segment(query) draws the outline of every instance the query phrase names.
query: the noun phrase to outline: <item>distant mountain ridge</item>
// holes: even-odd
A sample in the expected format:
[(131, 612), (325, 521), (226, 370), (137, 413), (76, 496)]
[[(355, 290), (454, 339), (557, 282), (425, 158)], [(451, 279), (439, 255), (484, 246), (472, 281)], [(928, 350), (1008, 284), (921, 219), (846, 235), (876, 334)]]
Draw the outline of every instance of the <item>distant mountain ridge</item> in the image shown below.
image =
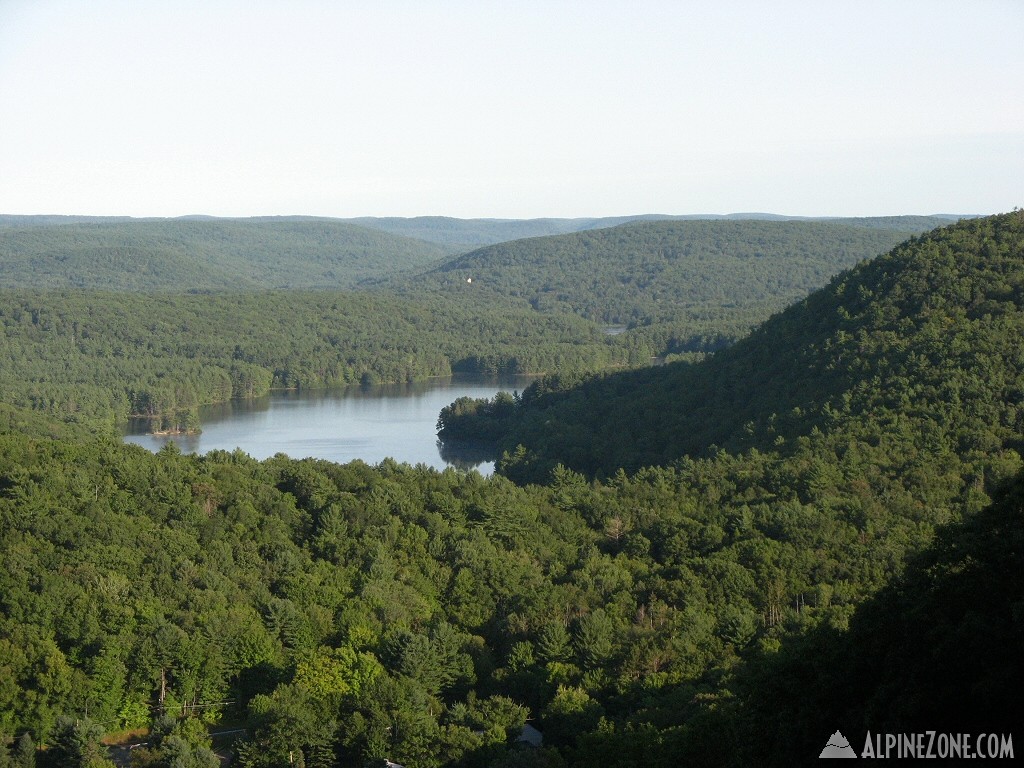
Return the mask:
[(420, 269), (441, 260), (446, 252), (438, 245), (338, 221), (312, 220), (251, 221), (188, 218), (172, 220), (123, 220), (0, 227), (0, 288), (68, 289), (73, 288), (140, 291), (262, 290), (288, 288), (353, 288), (363, 280), (376, 279), (406, 269)]
[(789, 216), (766, 213), (735, 213), (731, 214), (643, 214), (606, 217), (581, 218), (493, 219), (464, 219), (436, 216), (406, 218), (390, 217), (365, 217), (348, 220), (360, 225), (441, 244), (456, 251), (464, 251), (484, 246), (521, 239), (609, 228), (633, 222), (654, 221), (735, 220), (802, 221), (829, 221), (862, 227), (908, 231), (925, 231), (951, 223), (961, 217), (952, 215), (867, 217), (854, 218)]
[[(616, 227), (683, 219), (656, 215), (584, 219), (470, 220), (436, 217), (345, 220), (303, 216), (260, 217), (237, 219), (194, 215), (171, 219), (114, 217), (0, 215), (0, 287), (73, 288), (171, 292), (305, 288), (348, 289), (364, 284), (379, 284), (400, 273), (419, 273), (482, 244), (594, 231), (609, 231)], [(860, 230), (918, 232), (936, 225), (932, 218), (892, 218), (856, 221)], [(681, 217), (694, 222), (702, 217)]]
[(635, 221), (744, 220), (793, 221), (829, 221), (863, 227), (913, 231), (926, 231), (972, 215), (941, 214), (867, 217), (810, 217), (751, 212), (724, 214), (643, 214), (602, 217), (510, 219), (494, 218), (462, 218), (443, 216), (394, 217), (357, 217), (341, 218), (295, 215), (244, 217), (218, 217), (198, 214), (167, 218), (151, 217), (52, 215), (20, 215), (0, 214), (0, 228), (47, 226), (74, 224), (109, 224), (139, 222), (207, 221), (269, 223), (322, 222), (347, 223), (442, 245), (449, 254), (460, 253), (484, 246), (513, 240), (612, 227)]

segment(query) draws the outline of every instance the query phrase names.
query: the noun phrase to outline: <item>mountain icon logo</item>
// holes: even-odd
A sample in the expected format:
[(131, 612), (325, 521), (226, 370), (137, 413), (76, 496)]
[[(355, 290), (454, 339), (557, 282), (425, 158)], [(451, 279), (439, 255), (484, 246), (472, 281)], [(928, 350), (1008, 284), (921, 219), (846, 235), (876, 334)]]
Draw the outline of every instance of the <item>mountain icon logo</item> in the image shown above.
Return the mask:
[(829, 739), (828, 743), (820, 753), (819, 758), (856, 758), (857, 754), (846, 739), (838, 729)]

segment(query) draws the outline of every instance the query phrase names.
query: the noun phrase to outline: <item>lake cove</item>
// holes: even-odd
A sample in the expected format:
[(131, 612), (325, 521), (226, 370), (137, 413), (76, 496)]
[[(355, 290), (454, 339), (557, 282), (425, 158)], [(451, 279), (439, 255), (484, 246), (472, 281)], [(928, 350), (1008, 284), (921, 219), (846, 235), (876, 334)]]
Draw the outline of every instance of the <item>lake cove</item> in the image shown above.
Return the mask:
[(533, 378), (487, 379), (457, 377), (398, 385), (386, 385), (317, 391), (280, 391), (252, 400), (240, 400), (200, 409), (201, 434), (191, 435), (147, 435), (150, 425), (145, 419), (130, 422), (124, 441), (137, 444), (155, 452), (172, 441), (184, 452), (204, 454), (212, 450), (240, 450), (260, 460), (282, 452), (294, 458), (314, 457), (342, 463), (359, 459), (374, 465), (388, 457), (414, 465), (421, 463), (441, 470), (451, 465), (491, 474), (493, 462), (482, 462), (470, 453), (440, 452), (436, 435), (436, 420), (441, 409), (460, 397), (491, 398), (499, 391), (522, 391)]

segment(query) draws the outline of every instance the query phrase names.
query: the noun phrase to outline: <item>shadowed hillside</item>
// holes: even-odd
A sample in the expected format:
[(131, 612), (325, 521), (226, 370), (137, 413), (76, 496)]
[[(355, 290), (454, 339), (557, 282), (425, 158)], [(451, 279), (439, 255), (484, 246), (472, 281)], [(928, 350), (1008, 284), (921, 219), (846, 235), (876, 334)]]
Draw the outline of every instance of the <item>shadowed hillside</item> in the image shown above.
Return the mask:
[(529, 460), (543, 473), (559, 462), (592, 474), (668, 463), (685, 455), (706, 453), (708, 447), (784, 449), (790, 440), (869, 416), (883, 433), (894, 431), (886, 419), (902, 420), (901, 433), (912, 423), (954, 435), (960, 449), (993, 447), (1017, 434), (1024, 332), (1024, 244), (1022, 214), (1016, 213), (968, 221), (907, 241), (888, 254), (838, 276), (827, 287), (778, 315), (733, 347), (700, 365), (677, 365), (594, 378), (573, 389), (557, 381), (539, 382), (524, 393), (520, 404), (486, 429), (506, 452), (525, 445), (525, 452), (503, 464), (510, 474)]

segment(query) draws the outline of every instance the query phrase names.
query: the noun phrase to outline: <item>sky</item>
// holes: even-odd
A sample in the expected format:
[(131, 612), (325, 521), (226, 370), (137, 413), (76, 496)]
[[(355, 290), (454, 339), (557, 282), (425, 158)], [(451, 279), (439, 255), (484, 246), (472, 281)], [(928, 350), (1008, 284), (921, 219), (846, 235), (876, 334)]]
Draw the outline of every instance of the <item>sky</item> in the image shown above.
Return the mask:
[(0, 213), (159, 216), (189, 215), (446, 216), (510, 218), (757, 212), (815, 216), (994, 213), (1024, 206), (1024, 6), (1023, 0), (702, 0), (569, 1), (565, 0), (333, 0), (0, 0)]

